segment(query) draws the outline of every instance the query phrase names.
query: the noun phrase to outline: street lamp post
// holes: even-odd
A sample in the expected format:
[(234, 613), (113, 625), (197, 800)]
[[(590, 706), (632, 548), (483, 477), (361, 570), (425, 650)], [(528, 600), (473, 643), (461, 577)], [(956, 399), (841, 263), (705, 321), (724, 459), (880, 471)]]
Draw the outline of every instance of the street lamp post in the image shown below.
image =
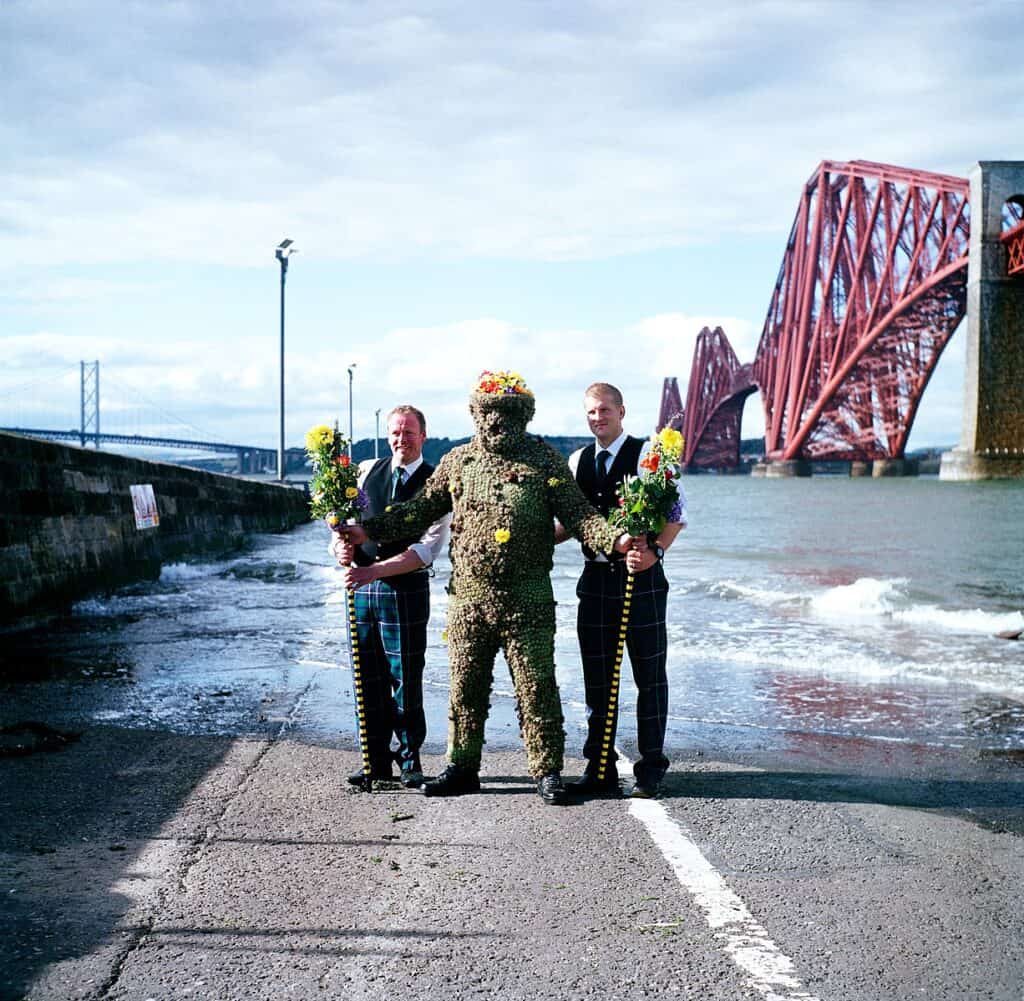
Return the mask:
[(278, 480), (283, 482), (285, 478), (285, 353), (285, 290), (287, 269), (290, 255), (298, 250), (292, 247), (292, 239), (284, 239), (276, 249), (276, 258), (280, 264), (280, 378), (278, 468)]
[(348, 374), (349, 430), (349, 457), (353, 458), (353, 447), (354, 443), (353, 438), (353, 380), (354, 370), (357, 363), (351, 363), (347, 370)]
[(375, 412), (375, 417), (376, 421), (375, 428), (374, 451), (374, 459), (379, 459), (380, 420), (381, 409), (377, 408)]

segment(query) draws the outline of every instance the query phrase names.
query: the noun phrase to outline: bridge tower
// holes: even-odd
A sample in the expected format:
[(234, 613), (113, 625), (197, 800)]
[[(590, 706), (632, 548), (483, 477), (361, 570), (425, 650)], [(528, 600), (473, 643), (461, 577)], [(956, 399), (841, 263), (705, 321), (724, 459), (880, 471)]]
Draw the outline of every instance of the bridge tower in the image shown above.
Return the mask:
[(100, 418), (99, 413), (100, 401), (99, 360), (89, 363), (80, 361), (80, 444), (84, 448), (87, 440), (91, 438), (97, 450), (100, 446)]
[(941, 457), (940, 478), (944, 480), (1024, 479), (1024, 270), (1021, 266), (1021, 254), (1024, 249), (1024, 162), (982, 161), (970, 173), (970, 204), (971, 226), (969, 247), (966, 364), (963, 423), (960, 445)]

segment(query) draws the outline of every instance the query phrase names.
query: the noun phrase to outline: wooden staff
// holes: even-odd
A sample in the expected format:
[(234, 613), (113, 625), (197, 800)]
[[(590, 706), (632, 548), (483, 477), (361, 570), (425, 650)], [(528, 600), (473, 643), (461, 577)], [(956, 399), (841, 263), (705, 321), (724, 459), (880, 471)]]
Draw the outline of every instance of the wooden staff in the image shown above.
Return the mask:
[(626, 638), (634, 581), (634, 574), (627, 573), (615, 660), (613, 666), (608, 698), (607, 715), (596, 776), (599, 783), (604, 780), (614, 741), (617, 704), (622, 662), (625, 648)]

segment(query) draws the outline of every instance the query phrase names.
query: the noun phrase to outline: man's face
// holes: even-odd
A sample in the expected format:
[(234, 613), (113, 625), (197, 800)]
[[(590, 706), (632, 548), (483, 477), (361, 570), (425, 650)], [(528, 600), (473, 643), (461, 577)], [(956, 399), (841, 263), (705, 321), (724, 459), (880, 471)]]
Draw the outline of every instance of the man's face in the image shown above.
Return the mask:
[(589, 429), (601, 445), (611, 444), (622, 433), (623, 427), (622, 421), (625, 415), (625, 407), (614, 404), (608, 397), (587, 395), (584, 400), (585, 410)]
[(426, 436), (414, 414), (398, 413), (391, 416), (388, 421), (388, 433), (389, 443), (393, 454), (402, 465), (407, 465), (417, 460), (421, 455)]

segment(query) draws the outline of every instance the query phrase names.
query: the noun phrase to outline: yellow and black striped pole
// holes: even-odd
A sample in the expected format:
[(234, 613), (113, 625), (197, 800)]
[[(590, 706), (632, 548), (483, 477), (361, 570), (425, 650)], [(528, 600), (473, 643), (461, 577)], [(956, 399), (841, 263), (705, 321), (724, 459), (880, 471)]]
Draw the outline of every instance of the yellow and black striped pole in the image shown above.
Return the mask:
[(616, 652), (609, 689), (606, 722), (601, 741), (601, 746), (596, 778), (598, 782), (604, 781), (615, 736), (615, 723), (622, 662), (625, 648), (626, 638), (635, 575), (627, 573), (623, 599), (623, 605), (616, 648)]
[(363, 782), (362, 787), (365, 792), (372, 792), (372, 771), (366, 730), (365, 701), (360, 662), (358, 636), (355, 611), (354, 595), (351, 589), (346, 588), (346, 605), (348, 616), (348, 629), (353, 679), (353, 683), (359, 742), (362, 759)]

